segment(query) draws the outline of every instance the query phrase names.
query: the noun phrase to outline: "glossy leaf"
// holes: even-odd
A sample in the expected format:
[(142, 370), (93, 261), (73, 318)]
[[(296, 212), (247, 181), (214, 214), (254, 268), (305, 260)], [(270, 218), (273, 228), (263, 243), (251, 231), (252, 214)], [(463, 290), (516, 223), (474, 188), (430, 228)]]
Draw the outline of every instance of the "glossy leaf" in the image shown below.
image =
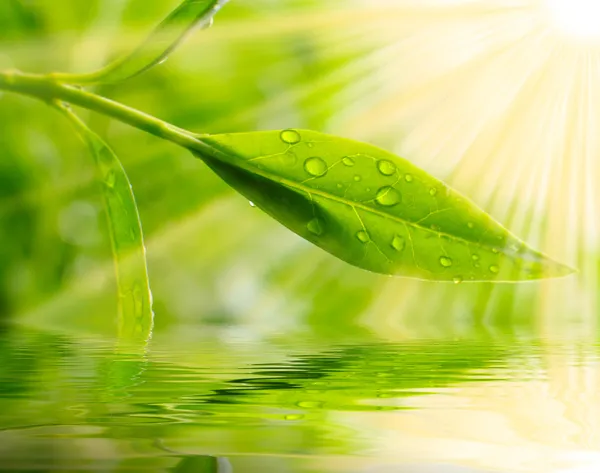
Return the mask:
[(99, 180), (102, 188), (108, 227), (112, 248), (119, 299), (119, 330), (122, 338), (128, 340), (147, 340), (151, 334), (153, 323), (153, 317), (151, 297), (141, 222), (130, 181), (119, 159), (106, 143), (92, 131), (69, 109), (61, 106), (60, 110), (70, 119), (81, 137), (88, 146), (95, 160)]
[(202, 136), (202, 141), (217, 151), (208, 156), (204, 151), (200, 157), (224, 180), (268, 214), (302, 237), (350, 264), (379, 273), (442, 281), (517, 281), (569, 275), (572, 270), (531, 249), (469, 200), (443, 183), (407, 161), (372, 145), (305, 130), (274, 131)]
[(94, 73), (78, 75), (56, 74), (56, 78), (64, 82), (84, 84), (105, 83), (113, 83), (122, 81), (143, 73), (154, 66), (165, 61), (168, 57), (185, 39), (191, 33), (197, 28), (211, 26), (214, 17), (229, 0), (185, 0), (159, 25), (139, 47), (127, 56)]

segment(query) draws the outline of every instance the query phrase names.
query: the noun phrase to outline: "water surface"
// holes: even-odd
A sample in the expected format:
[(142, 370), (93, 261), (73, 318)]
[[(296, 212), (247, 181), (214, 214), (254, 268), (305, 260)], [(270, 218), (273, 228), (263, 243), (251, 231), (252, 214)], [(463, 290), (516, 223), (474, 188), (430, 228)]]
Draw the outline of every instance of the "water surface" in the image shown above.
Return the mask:
[(573, 342), (556, 343), (533, 338), (483, 336), (463, 339), (422, 339), (393, 343), (362, 339), (329, 344), (299, 338), (254, 341), (205, 337), (177, 345), (158, 336), (145, 348), (126, 348), (111, 340), (77, 337), (16, 327), (5, 330), (0, 340), (1, 469), (12, 471), (82, 471), (267, 472), (441, 472), (592, 472), (600, 463), (600, 414), (599, 351), (595, 343)]

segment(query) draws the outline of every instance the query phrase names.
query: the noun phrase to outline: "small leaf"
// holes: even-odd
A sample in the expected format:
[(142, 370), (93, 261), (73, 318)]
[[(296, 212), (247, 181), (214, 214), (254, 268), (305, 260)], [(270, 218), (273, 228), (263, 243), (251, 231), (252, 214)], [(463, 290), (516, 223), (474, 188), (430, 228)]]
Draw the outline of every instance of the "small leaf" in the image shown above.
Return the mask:
[(214, 17), (229, 0), (185, 0), (160, 24), (138, 48), (131, 53), (100, 70), (89, 74), (53, 74), (57, 80), (74, 84), (91, 84), (119, 82), (136, 76), (165, 61), (168, 57), (196, 28), (211, 26)]
[(81, 137), (88, 146), (95, 159), (99, 180), (101, 184), (113, 254), (119, 297), (119, 331), (122, 338), (128, 340), (147, 340), (151, 334), (153, 322), (152, 302), (147, 269), (146, 256), (141, 223), (135, 199), (129, 179), (120, 161), (110, 147), (69, 109), (64, 106), (58, 106), (59, 110), (68, 117)]
[(285, 130), (205, 136), (199, 138), (215, 152), (195, 150), (195, 154), (205, 161), (221, 178), (268, 214), (302, 237), (352, 265), (379, 273), (458, 283), (465, 281), (516, 281), (565, 276), (572, 273), (571, 269), (556, 262), (530, 248), (466, 198), (404, 159), (371, 145), (306, 130)]

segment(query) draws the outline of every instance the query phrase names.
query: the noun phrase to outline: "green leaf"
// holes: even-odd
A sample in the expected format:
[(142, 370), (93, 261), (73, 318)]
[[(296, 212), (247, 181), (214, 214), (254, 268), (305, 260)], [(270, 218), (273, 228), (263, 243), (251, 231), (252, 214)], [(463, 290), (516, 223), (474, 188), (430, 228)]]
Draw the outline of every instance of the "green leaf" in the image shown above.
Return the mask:
[(141, 222), (130, 181), (119, 159), (106, 143), (84, 123), (66, 106), (60, 105), (59, 109), (71, 122), (92, 153), (95, 160), (98, 176), (102, 188), (108, 227), (112, 248), (119, 299), (119, 333), (123, 340), (144, 341), (150, 338), (153, 325), (153, 317), (151, 296)]
[(197, 28), (211, 26), (214, 17), (229, 0), (185, 0), (160, 24), (138, 48), (131, 53), (100, 70), (89, 74), (76, 75), (64, 74), (55, 74), (54, 77), (58, 80), (75, 84), (116, 83), (134, 77), (165, 61), (172, 52)]
[(373, 272), (439, 281), (516, 281), (565, 276), (574, 271), (530, 248), (465, 197), (409, 162), (372, 145), (306, 130), (286, 130), (205, 136), (199, 138), (214, 151), (194, 150), (195, 154), (201, 158), (224, 180), (256, 205), (295, 233), (348, 263)]

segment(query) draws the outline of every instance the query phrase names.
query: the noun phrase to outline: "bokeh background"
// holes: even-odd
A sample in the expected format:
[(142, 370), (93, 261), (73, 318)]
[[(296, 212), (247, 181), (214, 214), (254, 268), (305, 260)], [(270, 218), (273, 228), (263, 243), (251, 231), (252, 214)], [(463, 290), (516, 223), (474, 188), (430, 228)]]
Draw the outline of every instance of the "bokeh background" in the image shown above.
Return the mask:
[[(416, 377), (433, 390), (461, 377), (456, 373), (501, 363), (504, 377), (520, 384), (501, 394), (493, 387), (468, 389), (456, 398), (495, 418), (517, 419), (501, 450), (490, 451), (486, 468), (508, 459), (511, 444), (522, 453), (528, 444), (542, 460), (553, 448), (587, 448), (591, 454), (583, 459), (598, 465), (600, 434), (586, 418), (596, 419), (598, 293), (600, 69), (600, 23), (589, 20), (600, 14), (594, 2), (577, 0), (233, 0), (219, 14), (213, 27), (195, 34), (163, 64), (125, 83), (98, 87), (96, 91), (195, 132), (210, 133), (289, 128), (308, 128), (370, 142), (398, 153), (465, 194), (528, 243), (580, 271), (567, 279), (521, 284), (443, 284), (384, 277), (350, 267), (291, 234), (221, 182), (204, 164), (186, 151), (107, 118), (81, 111), (81, 116), (113, 147), (130, 175), (143, 222), (155, 311), (155, 345), (165, 352), (178, 347), (178, 364), (219, 366), (217, 353), (234, 364), (248, 355), (245, 349), (231, 348), (229, 342), (256, 344), (279, 361), (291, 344), (310, 340), (303, 349), (316, 353), (331, 345), (349, 343), (406, 343), (423, 355), (410, 366), (422, 367), (432, 352), (429, 344), (441, 343), (433, 381), (419, 371)], [(10, 330), (24, 331), (25, 345), (53, 352), (48, 336), (109, 340), (115, 333), (116, 294), (107, 229), (93, 161), (66, 121), (50, 108), (26, 98), (3, 94), (0, 101), (0, 318)], [(179, 2), (172, 0), (3, 0), (0, 4), (0, 70), (88, 72), (134, 47)], [(393, 429), (395, 419), (337, 419), (345, 428)], [(536, 421), (523, 416), (550, 392), (556, 395)], [(438, 414), (458, 429), (461, 423), (449, 404), (447, 414), (437, 410), (423, 425), (439, 423)], [(572, 385), (586, 407), (569, 418)], [(474, 363), (448, 369), (440, 364), (456, 355)], [(548, 425), (576, 434), (545, 438)], [(523, 376), (512, 377), (525, 352), (530, 354)], [(477, 414), (472, 429), (480, 432), (492, 422)], [(353, 366), (367, 385), (375, 372)], [(391, 355), (373, 349), (374, 365)], [(394, 381), (403, 390), (406, 373), (398, 373)], [(593, 471), (589, 470), (521, 470), (513, 463), (511, 471)], [(460, 451), (440, 441), (440, 452)], [(349, 471), (332, 459), (327, 468)], [(433, 435), (408, 424), (430, 441)], [(407, 451), (420, 451), (406, 439)]]

